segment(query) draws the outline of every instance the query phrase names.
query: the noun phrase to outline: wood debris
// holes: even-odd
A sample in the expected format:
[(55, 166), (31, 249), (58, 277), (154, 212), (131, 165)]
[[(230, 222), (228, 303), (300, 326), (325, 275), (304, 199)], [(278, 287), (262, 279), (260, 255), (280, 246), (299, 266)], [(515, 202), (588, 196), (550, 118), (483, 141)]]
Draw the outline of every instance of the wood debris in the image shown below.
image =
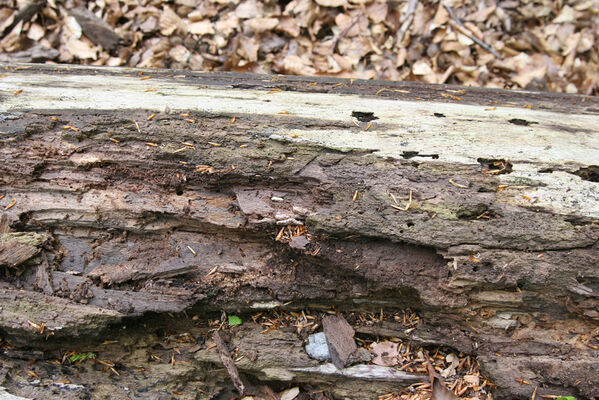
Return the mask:
[(220, 358), (224, 365), (235, 387), (239, 393), (243, 396), (245, 389), (245, 387), (239, 375), (238, 371), (227, 347), (221, 336), (218, 330), (213, 333), (212, 337), (215, 344), (218, 350)]
[(332, 361), (335, 366), (340, 369), (346, 367), (350, 362), (352, 357), (356, 354), (358, 349), (354, 339), (354, 330), (341, 315), (337, 316), (325, 316), (322, 321), (323, 327)]

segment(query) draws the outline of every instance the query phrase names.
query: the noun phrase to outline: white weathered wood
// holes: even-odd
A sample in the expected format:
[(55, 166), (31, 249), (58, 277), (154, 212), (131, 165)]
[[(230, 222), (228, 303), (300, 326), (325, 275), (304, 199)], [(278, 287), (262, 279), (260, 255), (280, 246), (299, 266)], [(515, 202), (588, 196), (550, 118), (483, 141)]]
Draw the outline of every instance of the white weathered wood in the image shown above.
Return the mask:
[[(289, 142), (312, 143), (344, 151), (356, 150), (373, 152), (377, 156), (399, 158), (404, 151), (438, 155), (436, 162), (451, 162), (476, 164), (479, 158), (508, 160), (513, 166), (512, 173), (498, 176), (502, 183), (520, 188), (502, 192), (499, 201), (514, 205), (539, 207), (563, 214), (599, 217), (599, 185), (568, 173), (599, 163), (599, 116), (590, 114), (566, 114), (500, 105), (493, 106), (427, 101), (412, 101), (410, 93), (402, 94), (407, 100), (328, 93), (274, 92), (226, 87), (207, 87), (182, 78), (154, 78), (142, 80), (143, 76), (96, 75), (85, 69), (84, 73), (69, 75), (21, 71), (17, 74), (9, 74), (0, 80), (0, 112), (28, 109), (78, 109), (82, 110), (145, 109), (158, 113), (168, 107), (175, 112), (194, 110), (214, 114), (240, 115), (257, 113), (270, 116), (316, 118), (333, 123), (352, 123), (352, 111), (373, 112), (377, 118), (366, 132), (364, 123), (359, 129), (290, 129), (284, 132), (273, 129), (271, 139)], [(559, 164), (563, 170), (539, 174), (540, 169)], [(531, 125), (523, 126), (508, 123), (512, 119), (527, 120)], [(435, 118), (432, 112), (444, 114), (445, 118)], [(528, 181), (537, 183), (526, 188)], [(19, 90), (23, 90), (19, 95), (12, 95)]]

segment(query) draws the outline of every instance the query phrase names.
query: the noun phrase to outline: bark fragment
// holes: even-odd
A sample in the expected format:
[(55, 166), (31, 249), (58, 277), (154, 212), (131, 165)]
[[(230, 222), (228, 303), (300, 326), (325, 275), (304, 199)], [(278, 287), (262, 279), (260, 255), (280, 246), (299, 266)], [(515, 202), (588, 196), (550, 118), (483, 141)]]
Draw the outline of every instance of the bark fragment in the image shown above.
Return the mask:
[(352, 357), (355, 356), (358, 350), (354, 338), (354, 330), (341, 315), (336, 316), (326, 316), (323, 320), (323, 327), (326, 339), (333, 364), (338, 368), (342, 369), (350, 363)]

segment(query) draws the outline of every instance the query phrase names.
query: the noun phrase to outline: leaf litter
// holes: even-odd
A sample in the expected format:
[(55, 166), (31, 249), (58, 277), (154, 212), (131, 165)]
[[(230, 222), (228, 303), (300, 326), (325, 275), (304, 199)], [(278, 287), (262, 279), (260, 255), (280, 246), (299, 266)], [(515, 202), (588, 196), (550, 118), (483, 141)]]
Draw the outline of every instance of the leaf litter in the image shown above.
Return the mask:
[(382, 0), (287, 0), (273, 1), (243, 0), (176, 0), (169, 2), (154, 0), (125, 1), (112, 0), (45, 2), (1, 0), (0, 8), (0, 61), (75, 63), (97, 65), (305, 75), (321, 75), (348, 78), (422, 81), (494, 88), (518, 88), (597, 95), (599, 91), (599, 51), (595, 45), (599, 34), (599, 3), (595, 1), (556, 2), (549, 0), (420, 1), (402, 0), (392, 3)]

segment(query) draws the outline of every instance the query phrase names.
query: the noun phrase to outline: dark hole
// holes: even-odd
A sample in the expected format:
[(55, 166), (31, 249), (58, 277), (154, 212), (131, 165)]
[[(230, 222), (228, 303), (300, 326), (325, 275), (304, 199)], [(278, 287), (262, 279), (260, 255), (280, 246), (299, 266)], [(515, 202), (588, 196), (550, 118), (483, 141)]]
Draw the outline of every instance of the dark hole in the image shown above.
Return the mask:
[(182, 187), (178, 187), (176, 190), (176, 194), (179, 196), (181, 196), (183, 194), (183, 190)]
[(553, 171), (553, 169), (551, 168), (546, 168), (538, 170), (538, 173), (552, 173)]
[(433, 115), (438, 118), (443, 118), (446, 116), (442, 113), (434, 113)]
[(407, 227), (413, 227), (414, 225), (415, 224), (411, 221), (409, 221), (406, 223)]
[(375, 117), (373, 112), (366, 112), (352, 111), (352, 112), (351, 116), (357, 119), (361, 122), (369, 122), (378, 119), (378, 117)]
[(508, 122), (513, 124), (523, 126), (527, 126), (531, 124), (536, 124), (536, 122), (530, 122), (526, 120), (522, 119), (515, 118), (511, 119)]
[(594, 182), (599, 182), (599, 166), (595, 165), (590, 166), (585, 168), (582, 168), (572, 173), (582, 178), (584, 180)]
[(472, 269), (475, 273), (476, 272), (479, 270), (479, 267), (476, 265), (474, 265)]
[(415, 151), (405, 151), (401, 153), (401, 156), (405, 159), (409, 159), (417, 156), (422, 157), (429, 157), (433, 159), (438, 159), (440, 155), (436, 154), (420, 154), (419, 152)]

